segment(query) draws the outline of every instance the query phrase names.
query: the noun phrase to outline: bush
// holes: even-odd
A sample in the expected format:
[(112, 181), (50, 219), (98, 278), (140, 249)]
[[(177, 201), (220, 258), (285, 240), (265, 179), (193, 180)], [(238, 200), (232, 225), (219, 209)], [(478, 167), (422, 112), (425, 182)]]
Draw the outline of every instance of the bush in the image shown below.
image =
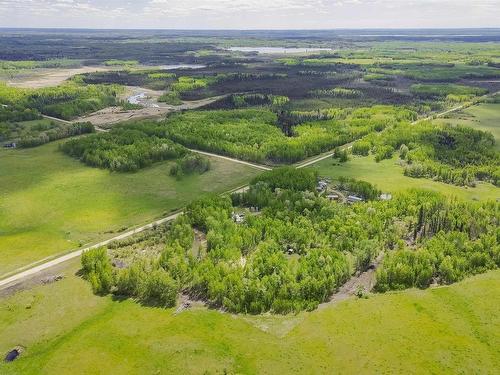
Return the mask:
[(343, 163), (348, 161), (348, 154), (347, 150), (343, 149), (345, 150), (335, 149), (333, 157), (337, 159), (338, 159), (339, 162)]
[(210, 170), (211, 165), (208, 159), (198, 154), (193, 153), (184, 156), (176, 162), (176, 164), (171, 167), (170, 171), (170, 175), (180, 178), (184, 175), (189, 175), (195, 173), (202, 174)]
[(384, 145), (380, 145), (382, 146), (377, 146), (375, 156), (375, 162), (379, 162), (385, 159), (389, 159), (392, 158), (392, 157), (394, 150), (392, 146)]
[(82, 255), (81, 260), (83, 273), (90, 282), (94, 293), (99, 294), (106, 294), (110, 292), (113, 281), (113, 276), (111, 263), (105, 248), (101, 247), (85, 251)]
[(352, 153), (355, 155), (368, 156), (371, 149), (371, 143), (366, 141), (356, 141), (353, 145), (352, 149)]

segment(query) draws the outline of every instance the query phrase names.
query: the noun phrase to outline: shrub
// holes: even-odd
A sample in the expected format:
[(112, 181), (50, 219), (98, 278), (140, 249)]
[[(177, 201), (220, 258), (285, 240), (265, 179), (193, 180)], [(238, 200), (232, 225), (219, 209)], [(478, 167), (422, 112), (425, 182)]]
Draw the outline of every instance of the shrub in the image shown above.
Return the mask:
[(352, 149), (352, 153), (355, 155), (368, 156), (371, 148), (371, 143), (366, 141), (361, 141), (361, 140), (354, 143)]
[(82, 255), (81, 259), (82, 269), (84, 274), (91, 283), (94, 293), (99, 294), (106, 294), (110, 292), (113, 281), (112, 266), (109, 257), (108, 257), (106, 248), (101, 247), (85, 251)]
[(170, 175), (180, 178), (184, 175), (189, 175), (195, 173), (202, 174), (210, 170), (211, 165), (208, 159), (198, 154), (189, 154), (184, 156), (176, 162), (176, 164), (171, 167), (170, 171)]

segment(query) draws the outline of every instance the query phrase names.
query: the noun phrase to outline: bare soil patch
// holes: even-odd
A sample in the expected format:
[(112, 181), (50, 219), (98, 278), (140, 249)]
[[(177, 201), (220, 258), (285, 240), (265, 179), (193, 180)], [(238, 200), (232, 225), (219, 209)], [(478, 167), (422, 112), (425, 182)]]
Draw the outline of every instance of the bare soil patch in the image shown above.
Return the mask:
[(41, 88), (45, 87), (56, 86), (73, 76), (79, 74), (94, 72), (108, 71), (114, 69), (109, 67), (95, 66), (84, 66), (86, 67), (63, 69), (37, 69), (27, 74), (12, 79), (7, 82), (9, 86), (24, 88)]
[(100, 126), (131, 120), (136, 120), (148, 118), (162, 117), (171, 111), (169, 108), (159, 107), (150, 107), (133, 110), (124, 110), (120, 107), (109, 107), (86, 116), (82, 117), (76, 120), (82, 122), (91, 122), (93, 125)]

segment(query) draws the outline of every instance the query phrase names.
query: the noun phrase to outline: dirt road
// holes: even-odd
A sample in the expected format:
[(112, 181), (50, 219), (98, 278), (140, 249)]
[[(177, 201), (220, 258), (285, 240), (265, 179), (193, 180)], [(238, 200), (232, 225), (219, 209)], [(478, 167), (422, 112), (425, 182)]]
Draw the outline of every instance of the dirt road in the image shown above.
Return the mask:
[[(86, 248), (77, 250), (50, 260), (44, 261), (40, 261), (39, 264), (33, 264), (17, 270), (13, 272), (11, 276), (0, 280), (0, 291), (28, 277), (36, 274), (68, 260), (80, 256), (82, 252), (88, 249), (103, 246), (112, 241), (125, 238), (149, 228), (156, 224), (163, 223), (173, 219), (182, 213), (180, 212), (154, 222), (119, 235)], [(346, 289), (340, 289), (337, 297), (333, 296), (332, 301), (338, 300), (352, 294), (353, 289), (359, 285), (370, 285), (365, 282), (372, 280), (370, 269), (356, 278), (349, 281), (345, 286)], [(296, 168), (303, 168), (333, 156), (333, 152), (329, 152), (319, 157), (315, 157), (296, 166)], [(465, 107), (462, 105), (433, 116), (432, 118), (439, 117), (449, 113), (460, 110)], [(240, 163), (247, 163), (240, 160), (219, 155), (206, 153), (213, 156)], [(248, 190), (248, 185), (229, 191), (232, 192), (242, 192)], [(267, 168), (271, 169), (270, 167), (260, 166), (248, 162), (248, 165), (261, 169)], [(480, 98), (483, 99), (498, 94), (498, 91)], [(352, 143), (344, 145), (343, 149), (348, 149), (352, 147)], [(426, 119), (414, 121), (415, 124)], [(196, 152), (203, 153), (201, 151)], [(216, 100), (215, 98), (210, 98)]]
[(267, 166), (257, 164), (244, 161), (237, 159), (224, 156), (207, 152), (202, 151), (193, 149), (190, 149), (190, 151), (203, 155), (217, 158), (249, 166), (254, 168), (259, 169), (266, 171), (272, 170), (272, 168)]

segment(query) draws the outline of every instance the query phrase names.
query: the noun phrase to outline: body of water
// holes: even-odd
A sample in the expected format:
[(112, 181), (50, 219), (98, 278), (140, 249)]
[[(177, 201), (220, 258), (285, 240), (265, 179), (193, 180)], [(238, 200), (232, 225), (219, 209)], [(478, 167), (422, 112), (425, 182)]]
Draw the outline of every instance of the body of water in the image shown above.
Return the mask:
[(161, 65), (159, 69), (166, 70), (187, 69), (201, 69), (206, 67), (206, 65), (196, 64), (169, 64), (165, 65)]
[(250, 52), (256, 52), (260, 54), (293, 54), (314, 52), (325, 51), (334, 51), (330, 48), (316, 48), (312, 47), (308, 48), (295, 48), (289, 47), (291, 48), (283, 47), (231, 47), (227, 49), (231, 51)]

